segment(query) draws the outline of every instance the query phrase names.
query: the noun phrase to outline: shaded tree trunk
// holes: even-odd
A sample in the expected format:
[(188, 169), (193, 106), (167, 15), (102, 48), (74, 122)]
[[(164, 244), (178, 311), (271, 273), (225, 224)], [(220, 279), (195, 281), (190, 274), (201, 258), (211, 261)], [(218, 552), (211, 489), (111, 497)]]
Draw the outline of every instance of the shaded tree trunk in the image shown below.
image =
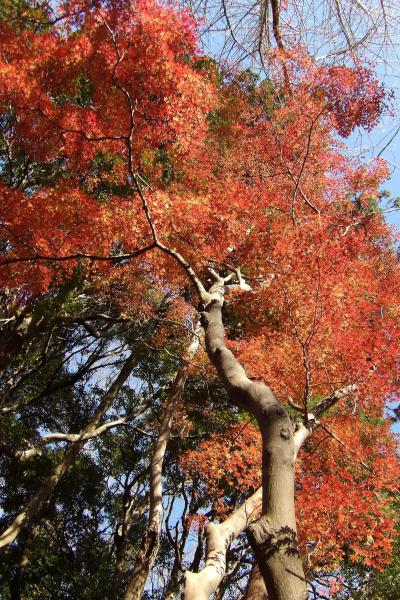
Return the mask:
[(125, 558), (127, 543), (127, 536), (131, 528), (134, 519), (143, 515), (147, 509), (148, 503), (148, 496), (146, 495), (145, 499), (139, 508), (133, 510), (133, 500), (129, 495), (137, 477), (131, 484), (125, 484), (123, 500), (123, 515), (122, 522), (117, 527), (115, 533), (114, 540), (116, 548), (115, 564), (112, 582), (108, 596), (110, 600), (115, 600), (118, 596), (121, 586), (123, 578), (126, 572), (126, 562)]
[(40, 522), (31, 528), (27, 533), (25, 540), (23, 540), (19, 557), (17, 568), (13, 578), (10, 582), (10, 600), (21, 600), (23, 580), (24, 574), (29, 563), (29, 556), (30, 550), (34, 542), (40, 527)]
[(182, 576), (180, 576), (180, 567), (177, 558), (176, 558), (173, 565), (165, 596), (165, 600), (174, 600), (178, 598), (179, 591), (182, 579)]
[(4, 326), (0, 338), (0, 375), (3, 373), (13, 360), (21, 351), (24, 345), (30, 342), (33, 338), (44, 330), (46, 326), (46, 321), (43, 316), (37, 318), (34, 313), (30, 313), (30, 308), (26, 307), (11, 321)]

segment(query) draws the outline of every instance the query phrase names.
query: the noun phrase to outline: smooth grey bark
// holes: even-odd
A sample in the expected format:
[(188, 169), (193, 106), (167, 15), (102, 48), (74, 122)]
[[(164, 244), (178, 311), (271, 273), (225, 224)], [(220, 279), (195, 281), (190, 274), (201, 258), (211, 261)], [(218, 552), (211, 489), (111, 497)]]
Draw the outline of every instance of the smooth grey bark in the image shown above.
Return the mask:
[[(204, 309), (202, 322), (205, 330), (206, 349), (211, 362), (215, 367), (233, 402), (241, 408), (251, 413), (257, 420), (262, 438), (262, 470), (263, 512), (262, 517), (248, 528), (250, 540), (267, 589), (269, 600), (305, 600), (308, 596), (307, 587), (297, 543), (294, 497), (294, 464), (296, 452), (294, 438), (295, 430), (289, 415), (282, 405), (274, 396), (270, 388), (263, 383), (250, 380), (247, 376), (244, 369), (225, 344), (225, 332), (222, 320), (222, 308), (224, 300), (225, 280), (216, 273), (210, 270), (215, 281), (208, 292), (202, 294)], [(185, 600), (207, 598), (215, 589), (210, 585), (200, 594), (190, 590), (191, 575), (186, 580)], [(220, 563), (220, 571), (225, 572), (226, 546), (214, 558), (215, 562)], [(210, 577), (215, 577), (215, 570)]]
[(150, 508), (148, 524), (139, 550), (136, 558), (136, 562), (126, 591), (125, 600), (138, 600), (142, 597), (147, 578), (158, 552), (160, 538), (162, 513), (162, 471), (165, 454), (177, 405), (181, 398), (188, 372), (190, 362), (198, 350), (199, 342), (200, 325), (197, 323), (188, 347), (182, 359), (169, 394), (161, 420), (159, 431), (152, 456), (150, 474)]
[(122, 387), (135, 365), (137, 352), (133, 351), (125, 362), (120, 372), (106, 394), (93, 415), (79, 435), (79, 439), (71, 444), (66, 450), (62, 459), (52, 470), (39, 489), (10, 525), (0, 536), (0, 549), (6, 547), (13, 542), (27, 522), (39, 511), (51, 496), (56, 486), (65, 473), (74, 462), (87, 440), (87, 435), (94, 433), (99, 422), (110, 406)]

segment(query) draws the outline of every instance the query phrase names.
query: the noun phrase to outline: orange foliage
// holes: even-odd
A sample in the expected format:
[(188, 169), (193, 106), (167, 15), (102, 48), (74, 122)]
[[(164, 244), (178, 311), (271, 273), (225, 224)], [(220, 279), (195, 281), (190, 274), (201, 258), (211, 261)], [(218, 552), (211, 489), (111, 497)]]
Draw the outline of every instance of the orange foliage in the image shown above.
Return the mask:
[[(360, 414), (355, 416), (341, 406), (341, 411), (322, 420), (323, 427), (317, 430), (302, 452), (296, 470), (296, 498), (299, 540), (305, 559), (305, 567), (311, 573), (316, 569), (330, 571), (339, 565), (341, 559), (345, 558), (381, 569), (388, 563), (396, 530), (391, 507), (391, 501), (398, 488), (399, 480), (398, 460), (395, 441), (386, 425), (372, 423)], [(225, 434), (213, 435), (210, 440), (202, 442), (195, 450), (187, 451), (180, 459), (181, 468), (192, 477), (204, 482), (207, 496), (220, 518), (229, 513), (232, 505), (246, 497), (261, 485), (261, 441), (259, 433), (252, 423), (241, 422), (228, 428)]]

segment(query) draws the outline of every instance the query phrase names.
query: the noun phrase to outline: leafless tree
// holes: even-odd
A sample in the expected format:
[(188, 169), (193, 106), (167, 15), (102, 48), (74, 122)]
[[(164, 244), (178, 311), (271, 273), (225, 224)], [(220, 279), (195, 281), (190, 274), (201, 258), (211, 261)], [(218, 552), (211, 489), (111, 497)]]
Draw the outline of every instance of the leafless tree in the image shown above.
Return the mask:
[(397, 0), (188, 0), (189, 6), (195, 15), (204, 19), (202, 38), (207, 52), (224, 58), (231, 63), (242, 63), (246, 61), (262, 67), (263, 54), (272, 47), (289, 48), (301, 44), (318, 61), (328, 61), (333, 63), (360, 64), (383, 63), (396, 75), (398, 69), (398, 56), (400, 37), (400, 10)]

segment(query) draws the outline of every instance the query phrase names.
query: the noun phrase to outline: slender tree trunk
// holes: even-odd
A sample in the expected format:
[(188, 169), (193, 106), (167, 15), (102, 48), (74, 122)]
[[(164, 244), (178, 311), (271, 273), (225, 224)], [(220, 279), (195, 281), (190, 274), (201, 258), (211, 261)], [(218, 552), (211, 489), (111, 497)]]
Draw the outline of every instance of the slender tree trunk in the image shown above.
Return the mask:
[(126, 537), (130, 528), (132, 520), (130, 516), (131, 500), (128, 486), (125, 486), (123, 502), (123, 516), (122, 523), (117, 527), (114, 538), (116, 550), (115, 563), (112, 583), (110, 588), (109, 597), (110, 600), (114, 600), (118, 597), (118, 593), (120, 588), (125, 570), (125, 557)]
[(118, 596), (118, 592), (121, 586), (123, 576), (125, 572), (125, 539), (121, 538), (115, 540), (116, 550), (116, 558), (112, 582), (109, 593), (108, 598), (111, 600), (115, 600)]
[(179, 593), (180, 588), (182, 581), (182, 557), (183, 553), (187, 540), (189, 532), (189, 528), (185, 528), (183, 532), (182, 537), (177, 543), (177, 547), (175, 549), (175, 556), (173, 565), (171, 571), (166, 591), (164, 600), (173, 600), (177, 598)]
[[(182, 533), (182, 536), (175, 548), (175, 557), (170, 576), (164, 600), (172, 600), (177, 599), (183, 579), (183, 573), (182, 558), (185, 546), (189, 536), (190, 531), (190, 527), (185, 527)], [(194, 573), (198, 573), (203, 554), (203, 544), (204, 532), (199, 529), (198, 534), (198, 542), (190, 568)]]
[(200, 325), (197, 325), (189, 345), (183, 357), (170, 392), (161, 420), (158, 437), (155, 445), (151, 462), (150, 481), (150, 509), (148, 525), (139, 551), (136, 558), (136, 563), (131, 576), (124, 600), (140, 600), (150, 571), (158, 552), (161, 528), (162, 508), (162, 473), (164, 457), (169, 439), (174, 415), (183, 391), (188, 372), (189, 363), (197, 352), (199, 344)]
[(123, 577), (126, 571), (126, 562), (125, 558), (127, 542), (127, 536), (131, 528), (134, 519), (140, 517), (146, 512), (148, 504), (148, 496), (146, 496), (141, 506), (133, 511), (133, 501), (130, 496), (131, 487), (134, 482), (125, 485), (123, 501), (123, 515), (122, 522), (117, 527), (114, 538), (116, 549), (115, 564), (112, 582), (108, 596), (109, 600), (115, 600), (118, 596), (121, 586)]
[(66, 450), (63, 458), (52, 470), (50, 474), (44, 481), (41, 487), (24, 508), (15, 518), (11, 525), (0, 535), (0, 548), (4, 548), (13, 542), (27, 522), (42, 508), (44, 504), (51, 496), (56, 486), (65, 473), (74, 462), (86, 442), (85, 436), (94, 432), (97, 425), (115, 398), (130, 374), (136, 362), (136, 352), (132, 352), (124, 364), (119, 374), (109, 389), (92, 417), (81, 432), (79, 440), (71, 444)]
[(170, 578), (169, 580), (165, 597), (165, 600), (172, 600), (176, 599), (179, 592), (180, 582), (179, 572), (180, 570), (177, 559), (175, 559), (171, 572)]
[[(294, 498), (294, 467), (295, 455), (294, 428), (287, 412), (268, 387), (263, 383), (250, 380), (247, 376), (244, 369), (225, 345), (225, 334), (222, 318), (222, 307), (224, 299), (225, 281), (212, 271), (215, 282), (202, 298), (205, 305), (203, 316), (207, 353), (234, 403), (252, 414), (257, 420), (262, 438), (262, 470), (263, 514), (261, 518), (249, 527), (249, 538), (265, 583), (270, 600), (306, 600), (308, 593), (297, 543)], [(194, 590), (186, 596), (187, 600), (203, 597), (208, 598), (214, 587), (206, 584), (207, 592), (201, 595), (195, 595)], [(222, 569), (225, 573), (225, 555)], [(216, 560), (222, 561), (222, 556), (217, 556)], [(214, 573), (210, 573), (210, 578), (214, 577)]]

